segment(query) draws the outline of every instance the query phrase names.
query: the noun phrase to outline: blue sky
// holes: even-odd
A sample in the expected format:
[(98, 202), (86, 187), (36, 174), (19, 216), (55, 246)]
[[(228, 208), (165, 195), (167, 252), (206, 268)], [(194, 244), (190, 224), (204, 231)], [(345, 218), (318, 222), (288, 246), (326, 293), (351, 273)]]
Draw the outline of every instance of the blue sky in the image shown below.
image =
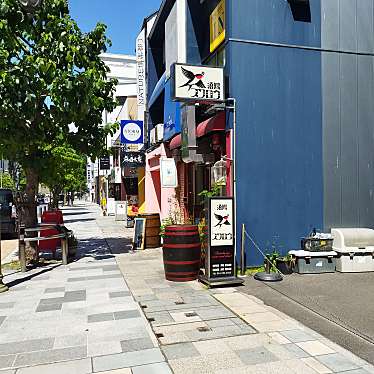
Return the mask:
[(141, 25), (144, 18), (158, 9), (162, 0), (73, 0), (69, 0), (69, 4), (72, 18), (76, 20), (81, 29), (86, 32), (91, 30), (99, 21), (105, 23), (108, 27), (107, 34), (112, 41), (113, 45), (108, 51), (113, 53), (134, 54), (135, 46), (135, 40), (140, 30)]

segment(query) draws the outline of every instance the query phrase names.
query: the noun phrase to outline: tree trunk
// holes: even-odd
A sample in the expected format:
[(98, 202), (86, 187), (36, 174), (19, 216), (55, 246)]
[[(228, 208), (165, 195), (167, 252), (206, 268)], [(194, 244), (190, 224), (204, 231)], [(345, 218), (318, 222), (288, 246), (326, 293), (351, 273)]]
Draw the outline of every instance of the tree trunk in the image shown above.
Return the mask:
[[(25, 196), (23, 214), (23, 218), (22, 222), (26, 228), (35, 227), (38, 225), (37, 215), (36, 200), (36, 195), (38, 191), (38, 175), (35, 170), (30, 168), (26, 168), (25, 171), (26, 179)], [(30, 242), (26, 244), (26, 258), (28, 262), (37, 262), (38, 257), (37, 252), (37, 247), (36, 242)], [(37, 236), (37, 232), (30, 233), (31, 237)]]
[(59, 196), (61, 192), (61, 188), (56, 186), (51, 189), (52, 197), (51, 204), (51, 208), (56, 208), (57, 210), (58, 206)]
[(37, 219), (36, 202), (36, 197), (38, 190), (38, 175), (34, 169), (28, 168), (24, 170), (26, 175), (25, 200), (24, 213), (23, 222), (26, 228), (29, 227), (35, 227), (38, 223)]

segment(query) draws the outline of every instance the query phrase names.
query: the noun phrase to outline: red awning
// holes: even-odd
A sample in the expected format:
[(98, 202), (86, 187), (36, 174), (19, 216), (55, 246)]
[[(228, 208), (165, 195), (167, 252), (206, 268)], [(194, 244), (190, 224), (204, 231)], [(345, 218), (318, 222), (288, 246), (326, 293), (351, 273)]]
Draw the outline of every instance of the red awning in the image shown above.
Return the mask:
[[(225, 121), (225, 112), (222, 111), (216, 115), (202, 122), (197, 126), (196, 131), (196, 137), (198, 138), (203, 136), (213, 131), (225, 131), (226, 124)], [(181, 134), (177, 134), (171, 141), (169, 145), (169, 149), (172, 150), (181, 147)]]
[(181, 134), (176, 135), (170, 142), (169, 147), (170, 151), (171, 150), (178, 148), (181, 146)]
[(225, 131), (225, 112), (223, 111), (216, 115), (202, 122), (197, 126), (196, 133), (196, 137), (201, 137), (213, 131)]

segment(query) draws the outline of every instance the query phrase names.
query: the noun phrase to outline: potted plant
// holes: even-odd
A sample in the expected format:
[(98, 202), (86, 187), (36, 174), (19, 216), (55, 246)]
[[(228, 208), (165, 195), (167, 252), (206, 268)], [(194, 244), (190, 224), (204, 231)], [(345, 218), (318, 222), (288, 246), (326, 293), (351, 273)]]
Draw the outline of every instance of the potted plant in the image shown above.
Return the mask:
[(281, 256), (278, 251), (274, 251), (271, 253), (267, 253), (265, 259), (264, 263), (266, 272), (279, 272), (283, 274), (290, 274), (293, 272), (294, 262), (292, 256), (292, 255)]
[(289, 255), (289, 254), (285, 256), (278, 256), (276, 259), (276, 266), (279, 271), (283, 274), (290, 274), (293, 272), (294, 262), (292, 255)]

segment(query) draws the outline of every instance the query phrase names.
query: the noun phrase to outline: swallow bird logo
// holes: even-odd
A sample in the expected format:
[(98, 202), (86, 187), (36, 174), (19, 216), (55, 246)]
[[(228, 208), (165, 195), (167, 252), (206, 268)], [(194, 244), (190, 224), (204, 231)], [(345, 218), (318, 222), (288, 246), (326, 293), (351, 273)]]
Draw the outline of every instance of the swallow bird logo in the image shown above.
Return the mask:
[(222, 227), (222, 225), (231, 225), (228, 220), (229, 215), (223, 216), (222, 216), (218, 214), (214, 213), (215, 218), (219, 221), (214, 227)]
[(188, 91), (189, 90), (195, 86), (199, 88), (206, 88), (206, 87), (202, 81), (204, 77), (205, 73), (203, 72), (195, 74), (193, 72), (181, 67), (182, 72), (183, 74), (188, 80), (186, 83), (178, 87), (180, 88), (184, 87), (188, 87)]

